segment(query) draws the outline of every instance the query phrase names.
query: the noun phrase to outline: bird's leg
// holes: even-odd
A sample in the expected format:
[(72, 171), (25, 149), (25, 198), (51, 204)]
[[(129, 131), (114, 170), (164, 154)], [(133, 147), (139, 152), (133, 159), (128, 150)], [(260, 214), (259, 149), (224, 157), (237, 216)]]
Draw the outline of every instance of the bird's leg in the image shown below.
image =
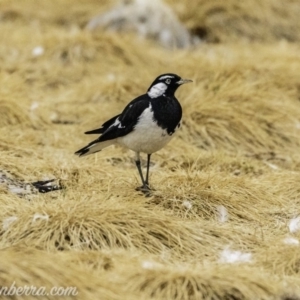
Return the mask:
[(141, 165), (140, 156), (139, 152), (136, 152), (136, 158), (135, 162), (140, 176), (142, 181), (142, 186), (139, 188), (136, 189), (144, 192), (150, 191), (149, 190), (149, 189), (148, 185), (144, 179), (142, 172)]
[(140, 177), (144, 188), (145, 184), (146, 185), (142, 172), (141, 165), (140, 156), (139, 152), (136, 152), (136, 157), (135, 161)]
[(146, 178), (145, 182), (148, 187), (149, 185), (149, 176), (150, 162), (151, 154), (148, 154), (147, 157), (147, 167)]

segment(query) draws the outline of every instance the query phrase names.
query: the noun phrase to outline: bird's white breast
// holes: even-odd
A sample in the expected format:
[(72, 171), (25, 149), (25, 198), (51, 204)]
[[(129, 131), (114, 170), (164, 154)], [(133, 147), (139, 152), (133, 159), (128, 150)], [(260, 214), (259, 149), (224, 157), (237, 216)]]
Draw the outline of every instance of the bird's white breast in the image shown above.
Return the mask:
[(143, 152), (149, 154), (156, 152), (162, 148), (171, 140), (172, 136), (169, 135), (166, 130), (161, 128), (157, 124), (153, 119), (153, 113), (151, 103), (148, 108), (144, 110), (139, 119), (133, 131), (126, 135), (117, 139), (117, 142), (121, 145), (126, 147), (136, 152)]

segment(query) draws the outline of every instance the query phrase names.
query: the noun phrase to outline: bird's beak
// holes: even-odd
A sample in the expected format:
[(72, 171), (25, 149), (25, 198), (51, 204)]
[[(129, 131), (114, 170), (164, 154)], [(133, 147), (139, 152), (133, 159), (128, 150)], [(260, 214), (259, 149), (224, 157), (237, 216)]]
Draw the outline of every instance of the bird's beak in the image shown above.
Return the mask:
[(177, 84), (180, 85), (191, 82), (194, 82), (192, 80), (188, 79), (179, 79), (181, 80), (177, 81)]

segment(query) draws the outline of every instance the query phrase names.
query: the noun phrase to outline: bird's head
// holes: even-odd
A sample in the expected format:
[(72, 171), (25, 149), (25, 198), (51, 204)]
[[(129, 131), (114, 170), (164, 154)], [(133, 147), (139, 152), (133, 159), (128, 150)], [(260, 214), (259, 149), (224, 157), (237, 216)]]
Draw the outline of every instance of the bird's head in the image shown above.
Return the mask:
[(149, 88), (147, 92), (150, 98), (156, 98), (162, 96), (162, 95), (173, 96), (175, 92), (179, 86), (185, 83), (192, 82), (192, 80), (187, 79), (183, 79), (179, 76), (175, 74), (169, 73), (165, 74), (163, 74), (157, 77), (153, 82)]

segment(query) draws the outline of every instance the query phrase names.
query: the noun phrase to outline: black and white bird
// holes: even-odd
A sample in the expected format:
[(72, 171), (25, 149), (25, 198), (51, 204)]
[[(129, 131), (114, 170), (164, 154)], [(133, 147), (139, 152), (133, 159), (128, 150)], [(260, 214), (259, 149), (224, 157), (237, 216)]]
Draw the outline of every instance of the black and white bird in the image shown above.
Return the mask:
[[(80, 156), (84, 156), (101, 151), (103, 149), (113, 144), (118, 144), (135, 151), (136, 155), (135, 162), (143, 185), (138, 189), (148, 194), (150, 189), (149, 184), (149, 171), (151, 154), (163, 148), (171, 139), (176, 130), (180, 127), (180, 123), (182, 115), (182, 109), (180, 104), (174, 94), (179, 86), (192, 81), (188, 79), (183, 79), (175, 74), (169, 73), (163, 74), (157, 77), (150, 86), (146, 94), (140, 96), (130, 102), (125, 108), (121, 114), (115, 116), (104, 123), (101, 128), (85, 132), (87, 134), (101, 134), (101, 136), (84, 147), (75, 153)], [(146, 177), (144, 177), (141, 169), (140, 154), (142, 152), (147, 154), (147, 166)]]

